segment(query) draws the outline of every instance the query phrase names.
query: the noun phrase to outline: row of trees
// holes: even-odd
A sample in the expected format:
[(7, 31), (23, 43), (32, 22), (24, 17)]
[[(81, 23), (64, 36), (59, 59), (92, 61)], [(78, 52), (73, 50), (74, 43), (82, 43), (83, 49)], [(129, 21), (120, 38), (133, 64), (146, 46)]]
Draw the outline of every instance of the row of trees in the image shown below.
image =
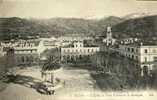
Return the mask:
[[(147, 79), (149, 78), (142, 78), (141, 75), (141, 70), (140, 66), (138, 66), (137, 62), (130, 60), (129, 58), (123, 57), (115, 53), (104, 52), (100, 54), (99, 53), (99, 58), (102, 58), (97, 60), (99, 60), (99, 64), (97, 64), (97, 69), (98, 69), (102, 70), (105, 75), (106, 73), (110, 72), (111, 77), (112, 75), (121, 81), (121, 85), (124, 87), (126, 87), (135, 88), (140, 87), (146, 84), (148, 84), (142, 80), (144, 79), (148, 81), (151, 81)], [(147, 76), (148, 70), (145, 69), (144, 71), (144, 75)], [(114, 76), (115, 75), (117, 76)]]

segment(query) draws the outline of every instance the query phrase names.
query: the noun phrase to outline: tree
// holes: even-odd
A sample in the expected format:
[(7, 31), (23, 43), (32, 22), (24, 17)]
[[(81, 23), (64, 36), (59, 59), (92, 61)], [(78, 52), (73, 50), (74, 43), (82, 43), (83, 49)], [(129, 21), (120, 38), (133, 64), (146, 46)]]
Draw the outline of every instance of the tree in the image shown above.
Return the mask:
[(6, 70), (5, 63), (6, 65), (5, 61), (6, 63), (5, 57), (1, 56), (3, 57), (0, 57), (0, 76), (4, 76), (2, 75), (4, 74)]
[[(15, 58), (14, 49), (9, 47), (7, 48), (6, 49), (7, 52), (5, 56), (6, 59), (4, 60), (6, 60), (5, 65), (6, 69), (5, 67), (6, 71), (5, 69), (6, 72), (11, 72), (12, 73), (14, 72), (9, 69), (13, 69), (15, 67), (16, 63), (15, 62)], [(9, 70), (10, 70), (11, 71), (9, 71)]]
[(51, 82), (53, 85), (55, 81), (54, 78), (55, 80), (54, 75), (54, 71), (60, 68), (61, 67), (60, 62), (60, 55), (59, 50), (60, 49), (56, 48), (52, 50), (51, 51), (51, 52), (49, 56), (48, 55), (47, 60), (44, 64), (42, 68), (42, 76), (46, 76), (45, 77), (45, 81), (49, 81), (50, 80), (46, 80), (47, 78), (46, 79), (47, 75), (47, 74), (51, 74), (51, 78), (50, 82)]

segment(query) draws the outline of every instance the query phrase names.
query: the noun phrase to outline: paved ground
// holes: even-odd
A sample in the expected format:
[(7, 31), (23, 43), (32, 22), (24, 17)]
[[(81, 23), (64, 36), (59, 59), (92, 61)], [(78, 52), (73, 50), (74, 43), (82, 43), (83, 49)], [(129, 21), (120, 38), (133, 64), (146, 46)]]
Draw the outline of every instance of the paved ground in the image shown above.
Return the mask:
[(44, 95), (38, 92), (33, 88), (30, 88), (30, 84), (37, 84), (41, 79), (40, 70), (36, 69), (29, 69), (21, 70), (17, 73), (21, 76), (13, 83), (9, 83), (8, 87), (3, 91), (0, 94), (0, 100), (54, 100), (52, 99), (59, 100), (66, 99), (76, 97), (82, 97), (84, 93), (92, 94), (93, 93), (97, 91), (99, 91), (100, 90), (96, 88), (95, 82), (90, 75), (89, 71), (85, 69), (68, 68), (64, 68), (62, 71), (54, 75), (57, 75), (55, 76), (63, 80), (65, 80), (65, 86), (57, 91), (55, 94), (56, 95)]

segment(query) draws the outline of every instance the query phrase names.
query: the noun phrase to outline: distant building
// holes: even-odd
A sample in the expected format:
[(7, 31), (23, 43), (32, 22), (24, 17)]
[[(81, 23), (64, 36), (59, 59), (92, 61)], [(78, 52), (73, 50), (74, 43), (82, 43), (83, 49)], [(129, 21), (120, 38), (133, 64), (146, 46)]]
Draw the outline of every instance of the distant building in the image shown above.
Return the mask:
[(112, 45), (114, 45), (116, 41), (117, 40), (112, 37), (112, 32), (111, 27), (107, 27), (107, 30), (106, 37), (107, 38), (103, 39), (103, 41), (107, 46)]
[(78, 59), (83, 59), (85, 56), (88, 57), (92, 55), (97, 52), (99, 52), (99, 50), (100, 48), (96, 46), (91, 46), (85, 47), (83, 43), (83, 41), (75, 41), (71, 46), (67, 47), (62, 47), (61, 50), (61, 60), (64, 61), (70, 61), (74, 60), (74, 61)]
[(119, 51), (120, 55), (122, 55), (129, 58), (133, 60), (137, 63), (137, 66), (140, 66), (141, 70), (141, 74), (142, 76), (144, 75), (144, 71), (146, 71), (147, 69), (149, 75), (153, 69), (157, 68), (157, 45), (143, 45), (141, 42), (141, 45), (131, 45), (133, 44), (127, 45), (120, 45), (119, 47)]
[(50, 49), (58, 47), (60, 47), (62, 43), (61, 42), (61, 41), (56, 38), (52, 37), (50, 38), (43, 38), (39, 39), (42, 41), (40, 41), (43, 47), (42, 46), (41, 50), (42, 48), (46, 50), (46, 49)]
[(13, 48), (19, 43), (16, 41), (2, 41), (4, 42), (0, 42), (0, 48), (1, 56), (2, 56), (6, 55), (9, 48)]
[(57, 39), (60, 40), (62, 42), (66, 42), (79, 41), (88, 40), (92, 40), (94, 38), (92, 37), (78, 34), (69, 34), (71, 35), (62, 36)]
[(0, 42), (0, 57), (3, 56), (3, 48)]
[(128, 44), (138, 42), (140, 40), (137, 38), (126, 38), (121, 40), (120, 39), (120, 44)]
[(42, 52), (43, 51), (41, 47), (40, 46), (40, 41), (36, 40), (22, 40), (20, 41), (19, 41), (18, 45), (14, 47), (14, 51), (16, 60), (16, 64), (18, 65), (37, 64), (39, 61), (40, 55)]

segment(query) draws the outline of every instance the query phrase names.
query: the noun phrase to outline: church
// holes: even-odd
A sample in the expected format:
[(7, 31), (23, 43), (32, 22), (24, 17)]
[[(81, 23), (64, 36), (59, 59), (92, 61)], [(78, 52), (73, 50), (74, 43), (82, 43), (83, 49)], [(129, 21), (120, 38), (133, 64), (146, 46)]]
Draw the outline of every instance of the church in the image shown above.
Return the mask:
[(117, 40), (113, 38), (112, 35), (112, 31), (110, 26), (107, 27), (106, 37), (107, 38), (103, 39), (103, 41), (107, 46), (114, 45), (116, 41)]

